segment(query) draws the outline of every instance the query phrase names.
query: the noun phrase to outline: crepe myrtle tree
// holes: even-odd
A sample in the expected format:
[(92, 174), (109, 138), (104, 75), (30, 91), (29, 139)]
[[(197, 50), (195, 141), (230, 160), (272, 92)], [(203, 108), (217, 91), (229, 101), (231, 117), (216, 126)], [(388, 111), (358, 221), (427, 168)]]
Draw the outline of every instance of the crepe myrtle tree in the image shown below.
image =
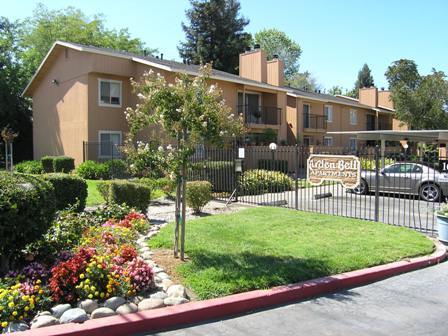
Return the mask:
[(139, 103), (133, 108), (127, 108), (125, 112), (129, 130), (127, 141), (128, 145), (134, 142), (135, 136), (142, 130), (151, 125), (158, 125), (176, 142), (165, 147), (160, 146), (159, 151), (166, 152), (167, 165), (170, 175), (176, 182), (176, 186), (174, 248), (174, 256), (178, 257), (180, 243), (180, 257), (184, 261), (185, 243), (186, 185), (186, 177), (191, 157), (194, 153), (197, 145), (205, 142), (217, 145), (223, 144), (225, 137), (240, 135), (243, 131), (242, 115), (234, 116), (222, 97), (222, 91), (215, 85), (210, 85), (211, 64), (200, 66), (200, 72), (198, 76), (194, 77), (182, 73), (175, 79), (174, 84), (167, 82), (163, 76), (150, 70), (144, 74), (140, 82), (131, 80), (133, 88), (139, 99)]

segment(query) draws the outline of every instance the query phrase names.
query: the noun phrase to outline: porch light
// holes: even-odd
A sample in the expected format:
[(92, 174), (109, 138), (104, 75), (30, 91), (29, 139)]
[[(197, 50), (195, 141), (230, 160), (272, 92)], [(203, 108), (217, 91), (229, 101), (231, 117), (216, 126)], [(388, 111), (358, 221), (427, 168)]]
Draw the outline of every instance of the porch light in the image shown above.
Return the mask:
[(277, 148), (277, 144), (272, 142), (272, 143), (269, 144), (269, 148), (271, 151), (275, 151)]

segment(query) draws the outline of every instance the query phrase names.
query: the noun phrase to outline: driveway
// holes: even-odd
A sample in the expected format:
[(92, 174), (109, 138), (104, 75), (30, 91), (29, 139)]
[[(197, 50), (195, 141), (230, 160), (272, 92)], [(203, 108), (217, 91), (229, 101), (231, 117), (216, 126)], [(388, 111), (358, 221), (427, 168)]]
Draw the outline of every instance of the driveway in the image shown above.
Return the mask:
[[(375, 194), (362, 195), (358, 195), (348, 192), (339, 184), (329, 185), (298, 189), (297, 193), (293, 191), (239, 197), (239, 201), (256, 204), (277, 205), (295, 208), (297, 198), (297, 205), (299, 210), (309, 211), (363, 219), (374, 220), (375, 216)], [(409, 227), (421, 231), (430, 233), (437, 230), (435, 215), (435, 210), (440, 207), (440, 203), (433, 203), (419, 200), (417, 196), (410, 196), (394, 194), (380, 194), (379, 199), (379, 221), (385, 223)], [(315, 200), (315, 195), (331, 194), (331, 197), (326, 197)]]
[(176, 330), (145, 335), (170, 336), (209, 336), (218, 335), (241, 336), (245, 335), (262, 336), (305, 335), (309, 336), (318, 335), (385, 335), (426, 335), (443, 336), (447, 335), (448, 325), (448, 262), (439, 265), (416, 271), (391, 278), (372, 284), (302, 302), (279, 307), (221, 321), (215, 321)]

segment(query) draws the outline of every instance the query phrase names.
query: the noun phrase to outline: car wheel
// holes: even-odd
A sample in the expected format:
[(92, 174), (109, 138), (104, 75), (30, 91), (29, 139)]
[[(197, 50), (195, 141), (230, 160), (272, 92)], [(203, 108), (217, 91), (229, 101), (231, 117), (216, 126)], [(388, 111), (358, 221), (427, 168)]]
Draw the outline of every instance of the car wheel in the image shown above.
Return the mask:
[(420, 187), (420, 191), (419, 194), (421, 198), (422, 199), (429, 202), (434, 202), (438, 201), (441, 197), (441, 191), (439, 187), (436, 184), (432, 183), (426, 183)]
[(363, 195), (367, 194), (368, 190), (368, 186), (366, 181), (363, 178), (362, 180), (361, 178), (360, 183), (357, 187), (353, 189), (353, 192), (358, 195)]

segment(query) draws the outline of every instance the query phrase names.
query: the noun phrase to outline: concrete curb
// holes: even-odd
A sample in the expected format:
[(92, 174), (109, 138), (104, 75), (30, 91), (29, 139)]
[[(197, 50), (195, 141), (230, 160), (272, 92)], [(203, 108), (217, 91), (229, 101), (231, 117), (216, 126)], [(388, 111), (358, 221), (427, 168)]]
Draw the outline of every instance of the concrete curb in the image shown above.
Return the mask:
[(221, 298), (195, 302), (125, 315), (121, 315), (86, 321), (82, 324), (65, 324), (10, 334), (10, 335), (31, 336), (101, 336), (129, 335), (140, 332), (147, 332), (219, 318), (224, 318), (229, 316), (275, 305), (288, 303), (349, 288), (366, 284), (384, 279), (388, 277), (436, 264), (444, 260), (447, 256), (446, 247), (436, 240), (436, 249), (431, 255), (419, 257), (364, 269), (316, 279), (289, 285), (280, 286), (267, 290), (257, 290), (228, 296)]

